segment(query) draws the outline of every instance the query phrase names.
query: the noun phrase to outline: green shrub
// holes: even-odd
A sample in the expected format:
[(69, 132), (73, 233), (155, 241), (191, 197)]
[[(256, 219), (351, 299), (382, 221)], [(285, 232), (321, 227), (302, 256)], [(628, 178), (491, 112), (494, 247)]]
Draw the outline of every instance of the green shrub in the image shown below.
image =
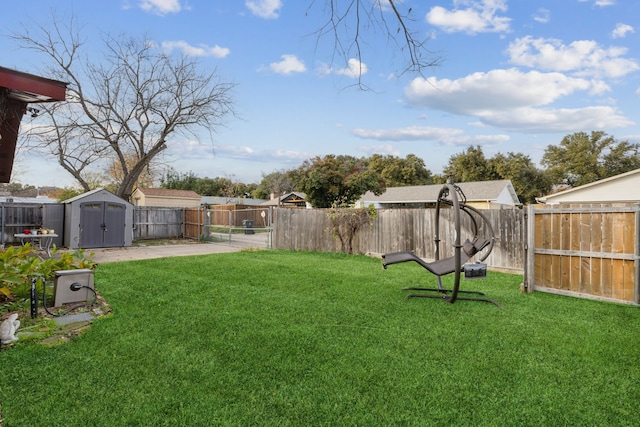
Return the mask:
[(29, 243), (22, 246), (10, 246), (0, 251), (0, 316), (16, 303), (28, 298), (31, 279), (37, 277), (37, 285), (41, 290), (43, 285), (54, 277), (55, 271), (85, 268), (94, 269), (96, 264), (92, 259), (91, 254), (87, 255), (83, 249), (72, 252), (61, 252), (54, 247), (51, 258), (45, 259), (40, 257)]

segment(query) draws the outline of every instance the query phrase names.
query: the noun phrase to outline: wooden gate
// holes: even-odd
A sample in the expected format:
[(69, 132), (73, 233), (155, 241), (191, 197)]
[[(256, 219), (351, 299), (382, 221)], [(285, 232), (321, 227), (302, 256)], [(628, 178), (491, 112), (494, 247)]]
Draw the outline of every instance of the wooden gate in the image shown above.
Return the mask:
[(638, 240), (638, 231), (640, 227), (640, 209), (639, 205), (627, 206), (602, 206), (584, 205), (579, 207), (574, 206), (545, 208), (528, 207), (527, 220), (527, 250), (524, 285), (528, 292), (542, 291), (636, 304), (640, 304), (640, 254)]
[(205, 231), (205, 214), (206, 208), (202, 207), (203, 208), (185, 208), (185, 228), (184, 237), (187, 238), (200, 239), (204, 235)]

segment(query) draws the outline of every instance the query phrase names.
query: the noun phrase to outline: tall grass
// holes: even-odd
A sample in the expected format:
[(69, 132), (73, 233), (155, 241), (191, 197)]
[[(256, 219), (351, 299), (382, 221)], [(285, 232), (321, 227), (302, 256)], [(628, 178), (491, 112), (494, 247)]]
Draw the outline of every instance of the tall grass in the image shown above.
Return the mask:
[(5, 426), (162, 426), (265, 425), (269, 426), (334, 425), (514, 425), (640, 425), (640, 311), (635, 307), (537, 293), (530, 295), (519, 293), (520, 276), (489, 272), (487, 280), (463, 282), (461, 288), (481, 290), (504, 306), (502, 310), (489, 303), (462, 301), (450, 304), (434, 299), (404, 299), (403, 286), (434, 285), (433, 277), (415, 264), (399, 264), (382, 271), (379, 260), (348, 255), (266, 251), (102, 264), (96, 272), (96, 286), (113, 308), (113, 316), (98, 320), (84, 336), (56, 348), (22, 344), (0, 354), (0, 382)]

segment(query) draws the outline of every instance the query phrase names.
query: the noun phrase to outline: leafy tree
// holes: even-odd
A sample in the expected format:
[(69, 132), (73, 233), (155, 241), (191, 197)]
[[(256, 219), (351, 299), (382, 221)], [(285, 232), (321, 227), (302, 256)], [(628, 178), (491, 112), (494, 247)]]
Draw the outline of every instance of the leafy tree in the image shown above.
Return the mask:
[(9, 193), (10, 194), (15, 195), (15, 194), (29, 190), (35, 190), (36, 188), (35, 186), (26, 184), (22, 184), (17, 182), (12, 182), (8, 183), (0, 183), (0, 191)]
[(69, 82), (66, 102), (41, 107), (48, 122), (34, 128), (31, 134), (35, 147), (56, 157), (62, 167), (70, 173), (86, 191), (90, 188), (84, 177), (87, 171), (101, 169), (111, 162), (118, 162), (123, 175), (115, 194), (127, 200), (139, 178), (177, 134), (195, 134), (197, 129), (215, 130), (225, 116), (233, 113), (231, 95), (234, 85), (221, 80), (215, 71), (205, 71), (196, 60), (183, 54), (166, 55), (151, 40), (141, 39), (105, 37), (104, 50), (98, 53), (100, 60), (82, 57), (84, 45), (75, 20), (63, 24), (54, 16), (46, 25), (24, 25), (23, 32), (12, 36), (22, 47), (34, 51), (48, 59), (52, 69), (47, 74), (56, 79)]
[(447, 176), (453, 176), (456, 182), (465, 182), (480, 181), (492, 179), (490, 173), (487, 160), (480, 145), (474, 146), (470, 146), (462, 153), (457, 154), (450, 157), (449, 162), (443, 171), (443, 176), (439, 180), (444, 183)]
[(234, 193), (233, 188), (233, 183), (231, 179), (223, 177), (217, 177), (213, 178), (205, 177), (203, 178), (197, 178), (193, 190), (204, 196), (211, 196), (228, 197)]
[(327, 155), (323, 157), (318, 156), (305, 162), (298, 168), (290, 172), (290, 177), (296, 185), (296, 189), (305, 193), (307, 200), (314, 208), (328, 208), (332, 206), (351, 204), (367, 191), (371, 191), (379, 195), (385, 190), (378, 174), (368, 169), (366, 160), (346, 155)]
[(368, 168), (377, 173), (384, 182), (386, 187), (391, 187), (417, 185), (424, 185), (433, 183), (433, 178), (430, 171), (425, 166), (424, 160), (413, 154), (409, 154), (403, 159), (395, 156), (375, 154), (368, 159)]
[(64, 187), (64, 188), (53, 194), (54, 198), (59, 202), (81, 195), (85, 192), (83, 189), (75, 187)]
[(565, 184), (573, 187), (583, 185), (640, 167), (639, 145), (630, 143), (626, 141), (619, 142), (602, 131), (592, 131), (590, 135), (584, 132), (578, 132), (565, 136), (559, 145), (549, 145), (542, 158), (541, 163), (547, 167), (547, 171), (554, 184)]
[(507, 179), (511, 181), (519, 198), (522, 203), (530, 203), (535, 202), (535, 198), (548, 193), (551, 186), (544, 171), (537, 168), (529, 156), (519, 153), (508, 152), (506, 155), (499, 153), (488, 160), (487, 164), (491, 179)]
[(160, 186), (165, 189), (182, 190), (187, 190), (196, 191), (199, 178), (191, 171), (185, 173), (181, 173), (171, 168), (160, 178)]
[(170, 168), (161, 179), (161, 188), (184, 190), (191, 190), (203, 196), (236, 197), (249, 197), (256, 187), (256, 184), (246, 184), (239, 182), (235, 182), (229, 178), (223, 177), (210, 178), (208, 177), (201, 178), (196, 176), (193, 172), (180, 173)]
[(269, 199), (272, 194), (279, 196), (294, 190), (295, 186), (286, 170), (282, 169), (268, 174), (262, 174), (262, 179), (253, 194), (253, 197), (259, 199)]

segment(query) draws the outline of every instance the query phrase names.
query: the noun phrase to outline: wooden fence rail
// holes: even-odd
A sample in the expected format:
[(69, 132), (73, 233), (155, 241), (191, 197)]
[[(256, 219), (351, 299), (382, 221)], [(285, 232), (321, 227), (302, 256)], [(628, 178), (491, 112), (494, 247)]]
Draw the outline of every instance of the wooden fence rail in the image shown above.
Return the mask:
[[(640, 205), (608, 206), (585, 205), (548, 208), (530, 206), (523, 210), (484, 210), (497, 235), (493, 253), (485, 260), (490, 268), (524, 272), (524, 286), (529, 291), (536, 290), (636, 304), (640, 304)], [(199, 238), (205, 235), (207, 225), (243, 226), (245, 220), (253, 221), (254, 227), (261, 227), (264, 222), (273, 219), (273, 238), (272, 247), (281, 249), (340, 252), (340, 243), (332, 234), (326, 210), (316, 209), (275, 208), (272, 213), (261, 209), (219, 210), (176, 208), (136, 207), (134, 211), (134, 240), (184, 237)], [(425, 259), (433, 259), (435, 251), (433, 236), (435, 209), (381, 209), (370, 227), (363, 227), (353, 241), (354, 252), (380, 254), (408, 250)], [(61, 205), (3, 204), (1, 212), (2, 244), (16, 244), (14, 234), (34, 226), (44, 226), (62, 231), (64, 213)], [(444, 210), (441, 224), (442, 258), (453, 253), (454, 230), (449, 211)], [(461, 227), (462, 239), (470, 236), (471, 221), (463, 214)]]
[(179, 238), (185, 237), (185, 209), (181, 208), (143, 207), (137, 206), (134, 210), (134, 231), (133, 240), (156, 239)]
[(528, 252), (525, 285), (529, 291), (535, 290), (636, 304), (640, 304), (640, 251), (638, 243), (638, 232), (640, 221), (640, 209), (639, 205), (627, 206), (595, 206), (589, 205), (548, 208), (544, 209), (528, 207)]
[[(435, 251), (435, 245), (433, 235), (435, 216), (435, 209), (380, 209), (371, 227), (365, 226), (356, 234), (353, 244), (355, 253), (370, 253), (381, 254), (400, 251), (414, 251), (420, 258), (433, 259)], [(332, 236), (327, 210), (278, 208), (275, 214), (274, 237), (274, 248), (285, 249), (335, 252), (340, 251), (340, 242)], [(524, 258), (525, 234), (524, 212), (520, 210), (489, 210), (483, 211), (493, 226), (497, 237), (493, 252), (485, 261), (492, 268), (516, 271), (522, 271), (525, 265)], [(449, 220), (450, 212), (445, 210), (442, 214), (440, 236), (442, 242), (441, 254), (453, 254), (454, 229), (453, 221)], [(469, 218), (463, 214), (461, 228), (462, 238), (471, 237), (472, 224)], [(480, 236), (486, 230), (480, 229)]]

